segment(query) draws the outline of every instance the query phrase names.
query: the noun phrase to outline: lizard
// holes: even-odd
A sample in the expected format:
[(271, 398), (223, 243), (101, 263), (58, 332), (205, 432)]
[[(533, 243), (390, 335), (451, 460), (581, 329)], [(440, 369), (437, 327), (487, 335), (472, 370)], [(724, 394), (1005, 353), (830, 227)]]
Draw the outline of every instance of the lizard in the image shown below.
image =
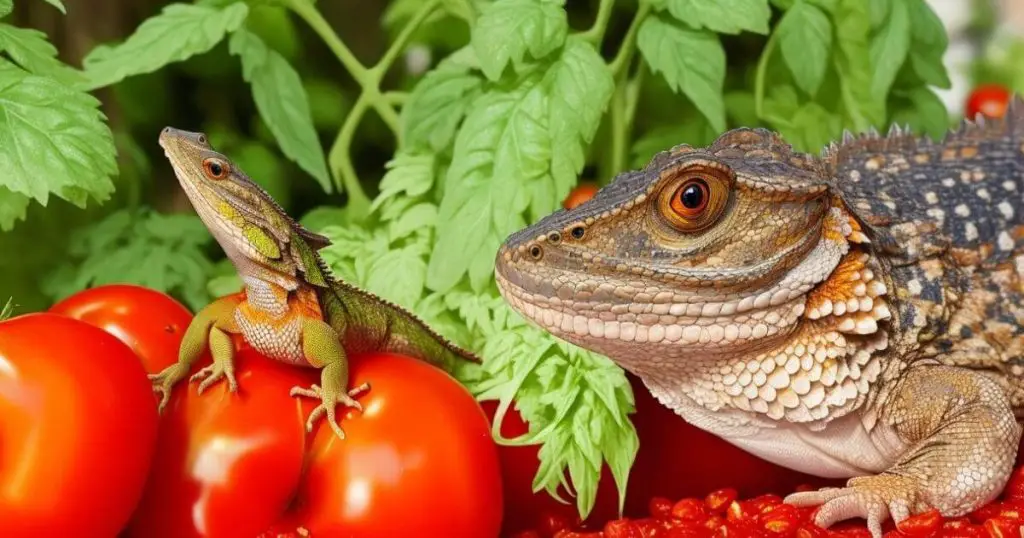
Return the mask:
[(317, 420), (324, 415), (336, 435), (343, 440), (345, 435), (336, 418), (337, 403), (362, 411), (357, 397), (370, 389), (369, 381), (349, 389), (349, 356), (376, 351), (400, 353), (433, 364), (450, 373), (458, 361), (481, 362), (475, 355), (451, 343), (410, 312), (367, 291), (335, 278), (318, 251), (332, 244), (327, 237), (313, 232), (293, 220), (271, 196), (225, 155), (214, 150), (205, 134), (165, 127), (157, 138), (182, 188), (196, 212), (230, 260), (245, 285), (240, 293), (221, 297), (198, 311), (184, 332), (177, 362), (150, 377), (156, 393), (162, 394), (158, 409), (163, 412), (175, 384), (187, 376), (196, 360), (209, 348), (213, 362), (190, 377), (190, 382), (198, 382), (199, 395), (215, 383), (226, 379), (230, 393), (238, 390), (233, 361), (235, 349), (231, 334), (238, 334), (257, 351), (270, 358), (293, 365), (320, 369), (320, 384), (291, 388), (290, 395), (320, 400), (306, 421), (306, 431), (312, 431)]
[(814, 524), (826, 528), (841, 520), (863, 517), (873, 537), (881, 538), (882, 524), (934, 509), (948, 517), (962, 516), (996, 497), (1011, 474), (1020, 438), (1024, 399), (1024, 102), (1016, 96), (1003, 118), (966, 120), (935, 140), (894, 124), (885, 135), (874, 129), (843, 136), (816, 153), (798, 152), (779, 134), (762, 127), (728, 129), (707, 146), (680, 145), (656, 154), (642, 169), (619, 173), (589, 200), (569, 210), (559, 209), (507, 237), (495, 253), (495, 280), (505, 301), (532, 324), (567, 342), (603, 355), (639, 378), (655, 398), (691, 424), (761, 458), (795, 470), (839, 481), (842, 486), (795, 493), (784, 498), (788, 504), (815, 508)]

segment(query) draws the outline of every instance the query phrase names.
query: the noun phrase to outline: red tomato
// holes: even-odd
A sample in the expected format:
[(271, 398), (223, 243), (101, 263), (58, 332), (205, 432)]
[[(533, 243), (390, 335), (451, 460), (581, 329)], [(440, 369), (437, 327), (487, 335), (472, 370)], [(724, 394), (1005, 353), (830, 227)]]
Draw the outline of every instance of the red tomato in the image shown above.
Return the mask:
[(51, 306), (50, 312), (72, 317), (103, 329), (120, 339), (135, 351), (148, 373), (156, 373), (177, 361), (179, 343), (193, 316), (188, 309), (166, 294), (144, 287), (132, 285), (104, 285), (77, 293)]
[(985, 84), (977, 87), (972, 91), (968, 98), (966, 105), (965, 114), (967, 118), (974, 119), (979, 112), (986, 116), (994, 118), (998, 118), (1004, 115), (1009, 103), (1011, 96), (1010, 91), (1006, 88), (997, 84)]
[[(315, 370), (299, 368), (265, 358), (247, 346), (238, 346), (235, 369), (240, 392), (231, 394), (226, 383), (217, 383), (200, 396), (195, 385), (183, 381), (176, 385), (160, 423), (159, 442), (146, 489), (126, 536), (151, 537), (254, 537), (268, 527), (285, 510), (299, 483), (305, 445), (304, 418), (309, 409), (303, 409), (301, 401), (288, 395), (293, 385), (307, 385), (319, 380)], [(193, 368), (193, 372), (210, 363), (208, 354)]]
[(585, 202), (593, 197), (598, 192), (599, 188), (596, 184), (589, 182), (581, 182), (572, 190), (563, 202), (563, 206), (567, 209), (571, 209)]
[(124, 526), (141, 495), (156, 442), (157, 415), (148, 378), (134, 353), (118, 339), (87, 323), (54, 314), (27, 314), (0, 323), (0, 510), (0, 536), (64, 536), (108, 538), (117, 534)]
[(502, 520), (502, 480), (497, 450), (490, 433), (488, 420), (469, 392), (440, 369), (414, 359), (392, 354), (372, 354), (353, 360), (351, 386), (369, 382), (371, 389), (359, 398), (364, 411), (347, 410), (340, 423), (347, 437), (341, 442), (327, 426), (320, 425), (308, 453), (307, 470), (297, 495), (296, 509), (286, 520), (297, 522), (314, 536), (344, 536), (353, 538), (387, 536), (444, 536), (448, 538), (471, 538), (497, 536)]

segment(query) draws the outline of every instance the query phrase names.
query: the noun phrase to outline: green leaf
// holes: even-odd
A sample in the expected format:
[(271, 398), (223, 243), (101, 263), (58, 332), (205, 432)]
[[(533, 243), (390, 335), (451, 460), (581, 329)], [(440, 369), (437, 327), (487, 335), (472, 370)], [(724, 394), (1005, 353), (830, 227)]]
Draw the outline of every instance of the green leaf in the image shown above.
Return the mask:
[(732, 34), (748, 31), (760, 34), (767, 34), (769, 30), (768, 25), (771, 13), (767, 0), (662, 0), (668, 11), (678, 20), (695, 29), (705, 28), (717, 33)]
[(87, 89), (95, 89), (113, 84), (127, 77), (155, 71), (166, 65), (209, 51), (223, 39), (226, 34), (240, 28), (249, 10), (244, 2), (237, 2), (221, 9), (204, 5), (173, 3), (166, 6), (161, 13), (144, 21), (126, 41), (115, 46), (103, 45), (96, 47), (83, 60), (84, 73), (88, 79)]
[(0, 308), (0, 322), (4, 321), (12, 317), (14, 309), (13, 297), (9, 297), (8, 299), (2, 308)]
[(528, 53), (535, 59), (541, 59), (561, 46), (565, 40), (568, 30), (568, 24), (562, 0), (497, 0), (485, 6), (471, 31), (471, 43), (485, 75), (492, 80), (499, 80), (509, 61), (515, 65), (523, 61)]
[(14, 193), (27, 196), (45, 205), (51, 192), (83, 208), (89, 197), (101, 202), (107, 199), (113, 190), (111, 178), (117, 171), (113, 137), (99, 109), (99, 101), (87, 93), (77, 91), (49, 77), (33, 75), (0, 58), (0, 186)]
[(482, 81), (478, 75), (470, 72), (467, 67), (446, 59), (435, 68), (427, 73), (416, 85), (402, 111), (401, 119), (405, 143), (414, 148), (422, 147), (435, 152), (445, 151), (453, 141), (457, 129), (471, 104), (481, 91)]
[(147, 208), (134, 212), (121, 209), (91, 226), (77, 230), (72, 234), (66, 263), (58, 267), (44, 279), (42, 289), (54, 300), (59, 300), (83, 289), (104, 284), (127, 283), (149, 287), (178, 297), (195, 310), (204, 306), (211, 300), (205, 286), (213, 271), (213, 264), (206, 258), (205, 249), (212, 239), (207, 229), (197, 216), (189, 214), (162, 215)]
[(791, 9), (786, 12), (776, 29), (783, 58), (793, 74), (796, 84), (808, 94), (815, 95), (822, 82), (828, 65), (832, 42), (832, 25), (825, 13), (807, 1), (798, 0)]
[(592, 45), (578, 38), (569, 38), (558, 59), (554, 62), (545, 75), (544, 83), (550, 96), (548, 104), (548, 118), (552, 144), (551, 161), (551, 174), (554, 179), (554, 192), (547, 195), (536, 194), (533, 198), (533, 218), (540, 218), (556, 209), (559, 201), (569, 193), (585, 163), (585, 150), (592, 141), (613, 93), (615, 84), (612, 74), (599, 54)]
[(406, 308), (413, 308), (419, 301), (424, 290), (427, 266), (425, 259), (427, 249), (425, 244), (415, 244), (396, 250), (389, 250), (374, 259), (370, 266), (365, 286), (367, 290)]
[(726, 129), (724, 106), (722, 95), (725, 75), (726, 60), (724, 50), (717, 36), (712, 32), (691, 30), (661, 15), (656, 14), (647, 18), (639, 28), (637, 46), (653, 72), (660, 72), (673, 90), (685, 94), (720, 133)]
[(0, 18), (6, 17), (8, 15), (13, 11), (13, 0), (0, 0)]
[(718, 133), (710, 125), (706, 119), (700, 116), (690, 117), (687, 121), (655, 127), (635, 141), (631, 149), (631, 165), (633, 169), (639, 169), (645, 167), (656, 154), (681, 144), (689, 144), (695, 146), (704, 146), (714, 140)]
[(551, 140), (546, 124), (548, 97), (543, 86), (535, 79), (527, 79), (508, 91), (496, 91), (486, 94), (476, 101), (457, 137), (452, 162), (447, 172), (444, 194), (439, 210), (438, 239), (428, 267), (427, 286), (440, 293), (451, 288), (468, 272), (474, 289), (479, 290), (493, 279), (493, 259), (500, 244), (509, 234), (525, 225), (521, 215), (530, 204), (530, 196), (538, 186), (550, 181)]
[(380, 192), (371, 205), (371, 211), (375, 211), (386, 201), (394, 198), (401, 194), (411, 198), (423, 195), (433, 189), (435, 174), (435, 156), (428, 153), (415, 153), (408, 151), (399, 151), (392, 160), (388, 161), (385, 165), (386, 172), (379, 185)]
[(241, 58), (243, 76), (250, 84), (254, 100), (261, 117), (275, 137), (283, 153), (316, 179), (328, 194), (333, 190), (325, 158), (312, 119), (307, 95), (298, 74), (281, 55), (267, 47), (260, 38), (244, 29), (237, 29), (229, 42), (229, 52)]
[(893, 123), (900, 125), (908, 124), (919, 131), (929, 135), (934, 140), (940, 140), (951, 127), (951, 121), (949, 113), (944, 103), (933, 91), (926, 87), (918, 87), (909, 91), (906, 96), (910, 100), (911, 107), (894, 113)]
[(884, 99), (893, 83), (909, 52), (911, 40), (911, 29), (906, 0), (894, 0), (891, 6), (891, 13), (871, 43), (870, 51), (874, 74), (871, 88), (875, 98)]
[(837, 6), (835, 18), (843, 22), (836, 26), (836, 45), (835, 64), (840, 80), (841, 101), (845, 116), (849, 118), (848, 125), (858, 132), (866, 132), (871, 127), (882, 128), (886, 119), (886, 96), (876, 97), (871, 90), (873, 68), (870, 52), (870, 19), (863, 0), (841, 0)]
[(0, 231), (9, 231), (13, 229), (17, 221), (25, 220), (26, 216), (26, 212), (31, 199), (24, 195), (19, 193), (15, 193), (4, 187), (0, 186)]
[(948, 37), (944, 26), (941, 20), (924, 0), (907, 0), (912, 30), (913, 45), (910, 50), (909, 57), (912, 69), (925, 83), (941, 88), (951, 88), (951, 83), (943, 59), (944, 54), (948, 46)]
[(58, 9), (62, 14), (66, 15), (66, 9), (64, 5), (61, 0), (43, 0), (48, 4)]
[(808, 101), (793, 114), (787, 123), (779, 123), (778, 128), (788, 142), (792, 143), (794, 147), (800, 151), (817, 153), (828, 144), (835, 139), (842, 129), (842, 124), (840, 118), (834, 115), (817, 103)]
[(0, 52), (4, 52), (16, 63), (24, 69), (34, 74), (49, 76), (65, 84), (77, 84), (85, 80), (80, 73), (57, 59), (57, 50), (47, 39), (46, 34), (37, 30), (17, 27), (6, 24), (0, 23)]
[(890, 15), (893, 2), (899, 2), (903, 0), (867, 0), (867, 11), (871, 16), (871, 24), (872, 28), (877, 28), (883, 25)]
[(389, 223), (389, 236), (392, 242), (403, 238), (419, 230), (428, 229), (433, 229), (437, 222), (437, 206), (429, 203), (421, 203), (412, 206), (405, 210), (394, 220)]
[(748, 91), (733, 91), (725, 94), (724, 99), (728, 117), (732, 117), (732, 124), (752, 127), (757, 125), (761, 122), (757, 115), (754, 96), (752, 92)]

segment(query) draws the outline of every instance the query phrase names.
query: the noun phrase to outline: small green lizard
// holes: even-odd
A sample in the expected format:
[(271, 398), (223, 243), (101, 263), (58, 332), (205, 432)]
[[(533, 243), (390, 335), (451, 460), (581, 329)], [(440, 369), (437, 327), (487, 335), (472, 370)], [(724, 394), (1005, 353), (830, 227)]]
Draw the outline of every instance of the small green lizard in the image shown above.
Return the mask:
[(199, 382), (198, 393), (225, 378), (232, 393), (238, 389), (233, 366), (234, 345), (229, 333), (240, 333), (253, 348), (269, 357), (286, 363), (321, 369), (321, 385), (293, 388), (290, 395), (318, 398), (321, 402), (308, 417), (306, 427), (310, 432), (317, 419), (325, 414), (335, 434), (344, 439), (344, 432), (337, 423), (335, 408), (338, 403), (361, 410), (361, 405), (354, 398), (369, 389), (368, 383), (349, 389), (348, 356), (375, 351), (397, 352), (429, 362), (450, 372), (458, 360), (479, 361), (476, 357), (448, 342), (411, 313), (372, 294), (334, 279), (317, 251), (331, 244), (327, 238), (305, 229), (286, 214), (280, 206), (229, 159), (212, 148), (205, 135), (167, 127), (158, 138), (181, 185), (198, 214), (236, 268), (245, 285), (244, 292), (216, 300), (198, 312), (183, 336), (177, 363), (150, 377), (156, 392), (161, 393), (160, 411), (167, 405), (172, 387), (188, 374), (192, 365), (209, 345), (213, 362), (189, 378)]

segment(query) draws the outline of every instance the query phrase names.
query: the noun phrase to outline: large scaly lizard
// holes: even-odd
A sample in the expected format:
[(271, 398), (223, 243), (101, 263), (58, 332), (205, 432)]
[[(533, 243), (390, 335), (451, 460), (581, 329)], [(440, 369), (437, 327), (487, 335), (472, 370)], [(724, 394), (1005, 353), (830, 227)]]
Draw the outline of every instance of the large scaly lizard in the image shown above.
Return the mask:
[(287, 363), (321, 369), (321, 385), (292, 388), (291, 395), (320, 399), (320, 403), (310, 414), (305, 427), (310, 431), (323, 414), (338, 437), (345, 438), (336, 418), (336, 403), (362, 410), (355, 397), (369, 389), (368, 383), (349, 389), (348, 356), (373, 351), (397, 352), (430, 362), (450, 372), (457, 360), (479, 362), (477, 358), (445, 340), (412, 314), (365, 291), (334, 279), (317, 251), (331, 244), (327, 238), (309, 231), (290, 218), (273, 199), (230, 160), (212, 148), (204, 135), (167, 127), (161, 133), (158, 140), (196, 212), (223, 249), (244, 282), (245, 292), (216, 300), (198, 312), (183, 336), (177, 363), (152, 376), (155, 391), (162, 393), (161, 410), (167, 405), (172, 387), (187, 375), (208, 344), (213, 362), (192, 376), (190, 381), (200, 381), (198, 393), (225, 378), (232, 393), (238, 390), (233, 363), (234, 346), (229, 333), (240, 333), (252, 347), (269, 357)]
[(763, 129), (734, 129), (704, 149), (681, 145), (655, 156), (643, 170), (623, 173), (582, 206), (557, 212), (509, 237), (496, 256), (496, 279), (506, 300), (525, 317), (562, 339), (607, 356), (642, 379), (654, 396), (689, 422), (767, 460), (814, 475), (849, 479), (845, 487), (792, 494), (785, 501), (800, 506), (820, 506), (815, 522), (823, 528), (846, 518), (863, 517), (876, 538), (885, 519), (899, 521), (933, 507), (948, 517), (963, 515), (994, 498), (1008, 480), (1022, 431), (1017, 419), (1024, 411), (1024, 105), (1016, 98), (1004, 119), (967, 122), (937, 143), (894, 127), (888, 134), (847, 135), (817, 156), (795, 152), (780, 136)]

